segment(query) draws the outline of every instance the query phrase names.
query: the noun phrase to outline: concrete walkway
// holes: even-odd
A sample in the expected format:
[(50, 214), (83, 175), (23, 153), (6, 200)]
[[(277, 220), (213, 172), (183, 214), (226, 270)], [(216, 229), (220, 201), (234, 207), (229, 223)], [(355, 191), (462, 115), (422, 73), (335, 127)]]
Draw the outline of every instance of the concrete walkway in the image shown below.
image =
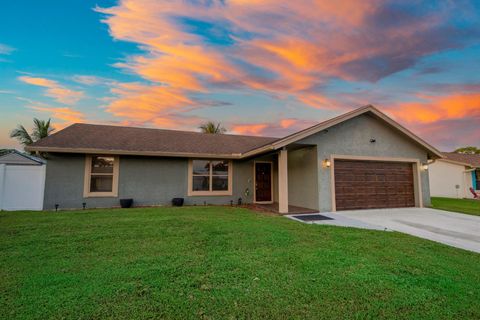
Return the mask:
[(480, 253), (480, 216), (476, 216), (450, 212), (426, 208), (403, 208), (401, 209), (383, 209), (371, 210), (343, 211), (336, 213), (337, 215), (386, 228), (460, 248)]
[(402, 208), (398, 209), (382, 209), (347, 211), (341, 211), (333, 213), (318, 213), (334, 220), (328, 220), (312, 221), (306, 222), (295, 218), (296, 214), (285, 216), (291, 219), (305, 223), (359, 228), (376, 230), (391, 231), (396, 231), (427, 239), (455, 247), (480, 253), (480, 216), (476, 216), (450, 212), (426, 208)]
[(290, 219), (304, 223), (311, 224), (328, 225), (344, 227), (351, 227), (363, 229), (379, 230), (384, 231), (393, 231), (381, 226), (363, 222), (357, 219), (353, 219), (346, 216), (343, 216), (336, 213), (316, 213), (318, 214), (333, 219), (331, 220), (305, 221), (299, 219), (296, 217), (305, 216), (310, 216), (313, 214), (294, 214), (286, 215), (284, 216)]

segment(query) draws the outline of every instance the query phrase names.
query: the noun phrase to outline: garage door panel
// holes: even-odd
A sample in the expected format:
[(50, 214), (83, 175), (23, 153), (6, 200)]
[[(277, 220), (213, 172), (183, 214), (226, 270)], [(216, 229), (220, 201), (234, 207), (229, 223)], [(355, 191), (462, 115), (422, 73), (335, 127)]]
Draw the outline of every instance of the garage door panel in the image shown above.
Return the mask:
[(415, 206), (415, 202), (413, 182), (413, 171), (411, 163), (345, 160), (335, 160), (334, 172), (335, 178), (335, 198), (337, 210), (348, 210), (361, 209), (384, 208), (409, 207)]

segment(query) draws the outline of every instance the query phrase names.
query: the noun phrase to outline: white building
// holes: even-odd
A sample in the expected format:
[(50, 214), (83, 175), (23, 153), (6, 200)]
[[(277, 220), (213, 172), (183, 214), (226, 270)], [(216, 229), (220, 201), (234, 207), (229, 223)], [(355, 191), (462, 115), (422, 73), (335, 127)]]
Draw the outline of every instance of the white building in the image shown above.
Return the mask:
[(42, 159), (24, 154), (13, 149), (12, 151), (0, 156), (0, 210), (42, 210), (43, 206), (44, 191), (46, 162)]
[(469, 188), (473, 188), (480, 195), (480, 155), (469, 154), (443, 153), (444, 158), (435, 160), (435, 161), (429, 164), (429, 169), (430, 191), (431, 196), (453, 198), (472, 198), (474, 197)]

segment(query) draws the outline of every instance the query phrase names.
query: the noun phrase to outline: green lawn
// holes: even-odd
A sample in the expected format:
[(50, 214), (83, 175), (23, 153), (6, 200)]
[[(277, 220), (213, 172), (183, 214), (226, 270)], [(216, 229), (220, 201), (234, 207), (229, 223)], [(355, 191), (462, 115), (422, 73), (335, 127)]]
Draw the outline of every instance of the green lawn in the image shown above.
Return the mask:
[(433, 208), (443, 210), (457, 212), (474, 215), (480, 215), (480, 200), (460, 199), (434, 197), (431, 198)]
[(302, 224), (283, 217), (262, 215), (243, 209), (224, 207), (187, 207), (181, 208), (120, 209), (65, 212), (35, 212), (0, 213), (0, 319), (138, 319), (142, 318), (211, 319), (255, 318), (274, 319), (363, 319), (367, 318), (462, 319), (480, 319), (480, 255), (398, 233)]

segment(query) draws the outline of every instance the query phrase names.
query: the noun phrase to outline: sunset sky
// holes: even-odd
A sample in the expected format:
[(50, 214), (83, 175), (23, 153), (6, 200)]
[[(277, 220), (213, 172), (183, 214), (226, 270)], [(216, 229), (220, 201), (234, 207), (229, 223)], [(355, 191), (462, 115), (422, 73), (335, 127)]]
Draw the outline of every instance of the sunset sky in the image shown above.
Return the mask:
[(373, 104), (438, 148), (447, 151), (463, 145), (480, 145), (480, 1), (359, 1), (203, 0), (178, 1), (144, 0), (111, 1), (69, 0), (21, 1), (2, 1), (0, 16), (0, 147), (19, 147), (16, 142), (8, 137), (10, 130), (20, 123), (29, 126), (34, 116), (43, 119), (51, 117), (55, 127), (60, 129), (73, 122), (82, 122), (193, 130), (206, 120), (221, 121), (230, 133), (275, 136), (283, 136), (339, 114), (367, 104)]

